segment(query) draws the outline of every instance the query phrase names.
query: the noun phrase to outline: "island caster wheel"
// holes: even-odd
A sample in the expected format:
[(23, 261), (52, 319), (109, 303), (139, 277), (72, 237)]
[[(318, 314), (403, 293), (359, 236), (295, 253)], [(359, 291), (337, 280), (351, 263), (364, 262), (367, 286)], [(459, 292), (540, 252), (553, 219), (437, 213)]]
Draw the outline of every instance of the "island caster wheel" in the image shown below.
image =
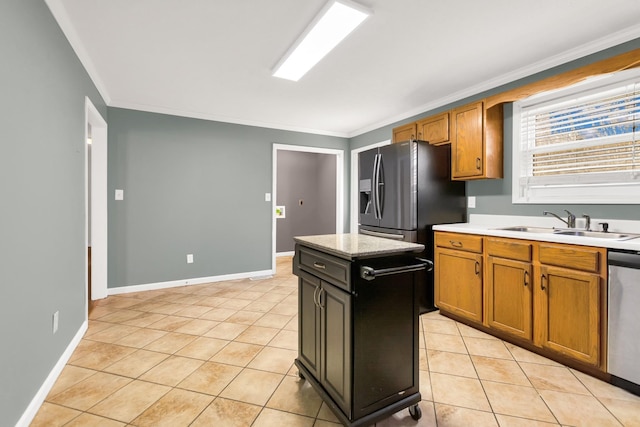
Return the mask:
[(418, 420), (421, 418), (422, 414), (421, 408), (420, 408), (418, 404), (415, 405), (410, 407), (409, 408), (409, 412), (411, 416), (414, 420)]
[(298, 377), (302, 380), (305, 380), (305, 378), (303, 374), (299, 371), (298, 373)]

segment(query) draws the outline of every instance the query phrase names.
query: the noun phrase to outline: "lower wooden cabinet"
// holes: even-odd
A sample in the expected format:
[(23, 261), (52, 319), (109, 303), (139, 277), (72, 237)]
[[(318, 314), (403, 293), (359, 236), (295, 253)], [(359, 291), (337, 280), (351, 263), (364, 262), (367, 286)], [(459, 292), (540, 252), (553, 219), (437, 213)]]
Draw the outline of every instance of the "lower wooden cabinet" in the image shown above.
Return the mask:
[(440, 234), (444, 239), (435, 239), (442, 246), (436, 246), (435, 252), (435, 302), (437, 307), (473, 321), (482, 322), (483, 297), (483, 255), (474, 251), (478, 248), (482, 249), (481, 238), (477, 241), (466, 239), (451, 240), (444, 234)]
[(487, 260), (487, 322), (490, 327), (527, 340), (533, 340), (533, 327), (532, 323), (533, 311), (533, 268), (531, 262), (526, 262), (489, 256)]
[(549, 266), (539, 266), (539, 279), (536, 291), (535, 329), (536, 333), (535, 343), (540, 346), (591, 365), (599, 365), (601, 360), (600, 341), (600, 319), (601, 283), (600, 276), (596, 274)]
[(530, 343), (546, 355), (555, 354), (602, 370), (606, 369), (606, 250), (601, 248), (491, 237), (484, 237), (484, 245), (481, 236), (463, 234), (436, 232), (435, 242), (436, 304), (441, 311), (468, 320), (482, 328)]

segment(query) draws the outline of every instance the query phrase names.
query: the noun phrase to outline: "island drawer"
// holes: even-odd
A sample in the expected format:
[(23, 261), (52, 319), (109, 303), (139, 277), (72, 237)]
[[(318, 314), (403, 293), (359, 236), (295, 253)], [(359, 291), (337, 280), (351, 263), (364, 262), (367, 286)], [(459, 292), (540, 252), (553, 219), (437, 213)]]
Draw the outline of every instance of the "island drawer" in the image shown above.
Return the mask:
[(296, 253), (296, 262), (301, 269), (307, 272), (327, 281), (336, 286), (344, 289), (350, 291), (351, 262), (302, 246), (298, 246)]

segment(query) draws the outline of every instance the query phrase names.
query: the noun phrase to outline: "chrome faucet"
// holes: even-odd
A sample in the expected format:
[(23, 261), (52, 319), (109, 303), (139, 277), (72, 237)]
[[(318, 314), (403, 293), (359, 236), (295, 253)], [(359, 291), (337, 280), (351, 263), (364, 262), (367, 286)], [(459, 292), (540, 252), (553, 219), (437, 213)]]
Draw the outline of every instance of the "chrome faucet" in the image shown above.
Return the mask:
[(575, 222), (576, 218), (574, 214), (573, 214), (569, 211), (565, 209), (564, 211), (567, 212), (568, 216), (567, 220), (565, 220), (560, 217), (554, 213), (552, 212), (547, 211), (543, 211), (544, 216), (545, 215), (551, 215), (555, 217), (567, 225), (568, 228), (575, 228)]

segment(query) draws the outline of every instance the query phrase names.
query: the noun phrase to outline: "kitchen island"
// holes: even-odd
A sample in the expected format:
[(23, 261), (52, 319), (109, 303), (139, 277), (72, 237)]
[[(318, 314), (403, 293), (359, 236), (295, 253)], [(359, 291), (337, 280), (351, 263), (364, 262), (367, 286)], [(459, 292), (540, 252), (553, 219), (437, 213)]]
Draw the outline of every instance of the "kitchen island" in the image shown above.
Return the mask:
[(311, 384), (343, 424), (347, 426), (370, 425), (408, 407), (413, 419), (420, 419), (419, 366), (419, 317), (417, 272), (432, 267), (431, 261), (416, 258), (416, 254), (424, 250), (423, 245), (357, 234), (328, 235), (295, 237), (296, 246), (292, 272), (299, 277), (299, 353), (295, 363), (301, 376)]

